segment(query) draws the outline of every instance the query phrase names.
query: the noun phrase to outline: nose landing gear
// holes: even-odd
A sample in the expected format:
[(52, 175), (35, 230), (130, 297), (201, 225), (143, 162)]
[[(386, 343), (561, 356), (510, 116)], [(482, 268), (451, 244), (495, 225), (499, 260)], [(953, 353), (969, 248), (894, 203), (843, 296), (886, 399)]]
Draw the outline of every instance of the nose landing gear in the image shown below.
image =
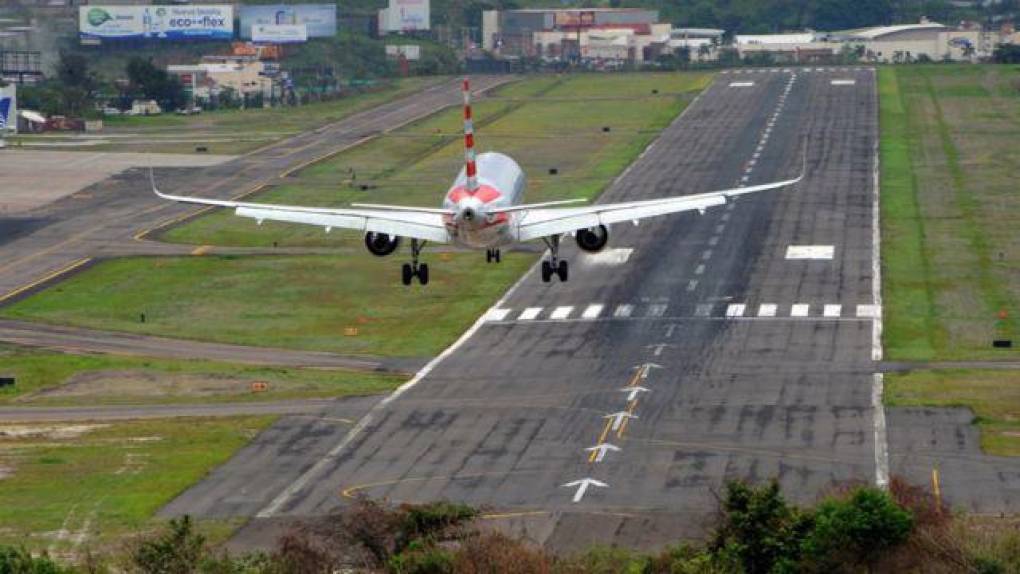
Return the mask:
[(543, 239), (550, 251), (550, 259), (542, 262), (541, 271), (542, 281), (547, 283), (550, 282), (553, 275), (557, 275), (561, 282), (566, 282), (568, 279), (568, 265), (567, 261), (558, 259), (559, 240), (561, 236), (555, 235), (548, 238)]
[(405, 263), (402, 267), (402, 281), (405, 286), (409, 286), (416, 276), (422, 286), (427, 285), (429, 280), (429, 272), (428, 265), (424, 263), (419, 264), (419, 255), (426, 242), (416, 239), (411, 239), (412, 255), (412, 263), (408, 264)]
[(486, 253), (486, 262), (489, 263), (495, 262), (496, 263), (501, 263), (501, 251), (498, 249), (488, 249)]

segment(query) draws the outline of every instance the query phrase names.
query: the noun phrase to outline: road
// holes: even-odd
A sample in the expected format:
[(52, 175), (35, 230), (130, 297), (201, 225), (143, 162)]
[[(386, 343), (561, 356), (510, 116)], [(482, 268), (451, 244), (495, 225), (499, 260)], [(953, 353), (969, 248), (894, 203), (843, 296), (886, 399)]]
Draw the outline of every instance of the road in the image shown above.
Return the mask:
[[(161, 201), (150, 192), (147, 173), (143, 170), (130, 170), (42, 207), (11, 216), (0, 216), (0, 304), (11, 302), (80, 268), (95, 258), (118, 256), (179, 253), (181, 247), (140, 240), (147, 231), (196, 211), (193, 207)], [(163, 191), (223, 198), (234, 197), (259, 189), (300, 168), (374, 136), (459, 102), (459, 81), (451, 80), (414, 94), (350, 116), (342, 120), (290, 138), (221, 164), (204, 168), (156, 169)], [(506, 76), (474, 78), (474, 90), (481, 92), (512, 79)]]
[[(603, 202), (669, 196), (772, 181), (797, 175), (806, 152), (806, 181), (788, 190), (743, 198), (721, 209), (612, 228), (611, 249), (595, 256), (564, 250), (572, 264), (570, 283), (542, 284), (533, 270), (456, 344), (402, 389), (377, 405), (348, 432), (324, 433), (319, 449), (283, 469), (275, 460), (295, 447), (285, 440), (258, 452), (264, 458), (235, 457), (212, 478), (179, 497), (164, 513), (188, 512), (198, 516), (258, 516), (250, 531), (283, 518), (323, 515), (358, 493), (406, 503), (447, 498), (504, 510), (513, 528), (552, 548), (575, 548), (594, 542), (655, 546), (702, 532), (716, 505), (716, 495), (727, 479), (778, 480), (789, 497), (805, 503), (844, 481), (887, 482), (890, 470), (877, 360), (881, 360), (877, 225), (877, 100), (874, 71), (865, 67), (724, 72), (604, 194)], [(216, 494), (242, 488), (254, 476), (275, 484), (240, 503), (223, 504)], [(897, 458), (897, 471), (913, 463)]]
[(302, 399), (259, 402), (184, 404), (124, 405), (106, 405), (63, 407), (12, 407), (0, 406), (0, 419), (6, 423), (18, 423), (131, 420), (143, 419), (189, 417), (229, 417), (245, 415), (291, 415), (287, 420), (291, 422), (307, 419), (313, 424), (334, 424), (351, 425), (378, 400), (373, 397), (352, 397), (341, 399)]

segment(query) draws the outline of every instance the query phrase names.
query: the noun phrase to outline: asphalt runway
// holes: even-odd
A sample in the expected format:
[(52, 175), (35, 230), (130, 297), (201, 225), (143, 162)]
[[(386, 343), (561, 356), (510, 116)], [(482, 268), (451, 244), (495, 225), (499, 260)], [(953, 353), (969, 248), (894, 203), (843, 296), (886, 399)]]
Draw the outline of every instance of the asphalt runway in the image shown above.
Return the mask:
[[(11, 215), (0, 214), (0, 304), (13, 301), (88, 264), (92, 259), (113, 256), (179, 253), (181, 248), (143, 240), (145, 232), (196, 211), (194, 207), (159, 200), (151, 193), (147, 170), (132, 169), (90, 186), (80, 192), (37, 208)], [(377, 135), (461, 101), (460, 81), (452, 80), (419, 92), (279, 142), (215, 166), (180, 169), (155, 169), (162, 191), (221, 198), (236, 197), (278, 180), (291, 171)], [(481, 92), (513, 78), (505, 76), (482, 76), (474, 79), (474, 91)]]
[[(597, 255), (579, 254), (569, 240), (562, 254), (572, 262), (570, 283), (542, 284), (534, 269), (448, 352), (407, 386), (371, 409), (349, 432), (323, 432), (313, 453), (278, 464), (308, 438), (285, 427), (279, 442), (259, 448), (260, 460), (240, 455), (173, 502), (166, 512), (212, 517), (252, 515), (258, 518), (238, 536), (243, 538), (285, 518), (323, 515), (359, 493), (406, 503), (448, 498), (485, 506), (509, 527), (553, 548), (573, 548), (594, 542), (655, 546), (702, 532), (716, 507), (716, 495), (727, 479), (778, 480), (790, 498), (805, 503), (846, 481), (885, 483), (890, 470), (876, 361), (881, 358), (875, 219), (876, 194), (877, 102), (874, 71), (865, 67), (724, 72), (611, 187), (602, 202), (680, 195), (795, 177), (806, 159), (807, 176), (801, 184), (785, 190), (745, 197), (701, 215), (687, 214), (612, 228), (609, 250)], [(221, 494), (240, 491), (253, 483), (275, 485), (227, 502)]]

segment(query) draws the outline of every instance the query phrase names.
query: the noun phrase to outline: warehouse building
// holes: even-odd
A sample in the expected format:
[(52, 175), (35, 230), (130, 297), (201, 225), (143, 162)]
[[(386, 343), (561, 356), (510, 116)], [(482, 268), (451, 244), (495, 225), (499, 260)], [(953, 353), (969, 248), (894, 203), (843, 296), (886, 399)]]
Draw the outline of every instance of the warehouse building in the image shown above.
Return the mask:
[(483, 12), (482, 48), (503, 57), (538, 57), (548, 60), (601, 60), (642, 62), (670, 40), (670, 24), (658, 22), (658, 11), (632, 8), (593, 8), (589, 9), (530, 9)]

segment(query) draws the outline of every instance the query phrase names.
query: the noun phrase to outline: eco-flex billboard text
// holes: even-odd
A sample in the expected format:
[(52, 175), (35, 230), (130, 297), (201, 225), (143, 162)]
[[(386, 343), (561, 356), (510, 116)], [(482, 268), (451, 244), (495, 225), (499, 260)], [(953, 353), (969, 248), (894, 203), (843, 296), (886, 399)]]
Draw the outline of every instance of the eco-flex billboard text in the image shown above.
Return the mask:
[(139, 6), (116, 6), (91, 5), (79, 7), (79, 30), (81, 40), (101, 40), (156, 39), (169, 40), (198, 39), (228, 40), (234, 38), (233, 5)]

